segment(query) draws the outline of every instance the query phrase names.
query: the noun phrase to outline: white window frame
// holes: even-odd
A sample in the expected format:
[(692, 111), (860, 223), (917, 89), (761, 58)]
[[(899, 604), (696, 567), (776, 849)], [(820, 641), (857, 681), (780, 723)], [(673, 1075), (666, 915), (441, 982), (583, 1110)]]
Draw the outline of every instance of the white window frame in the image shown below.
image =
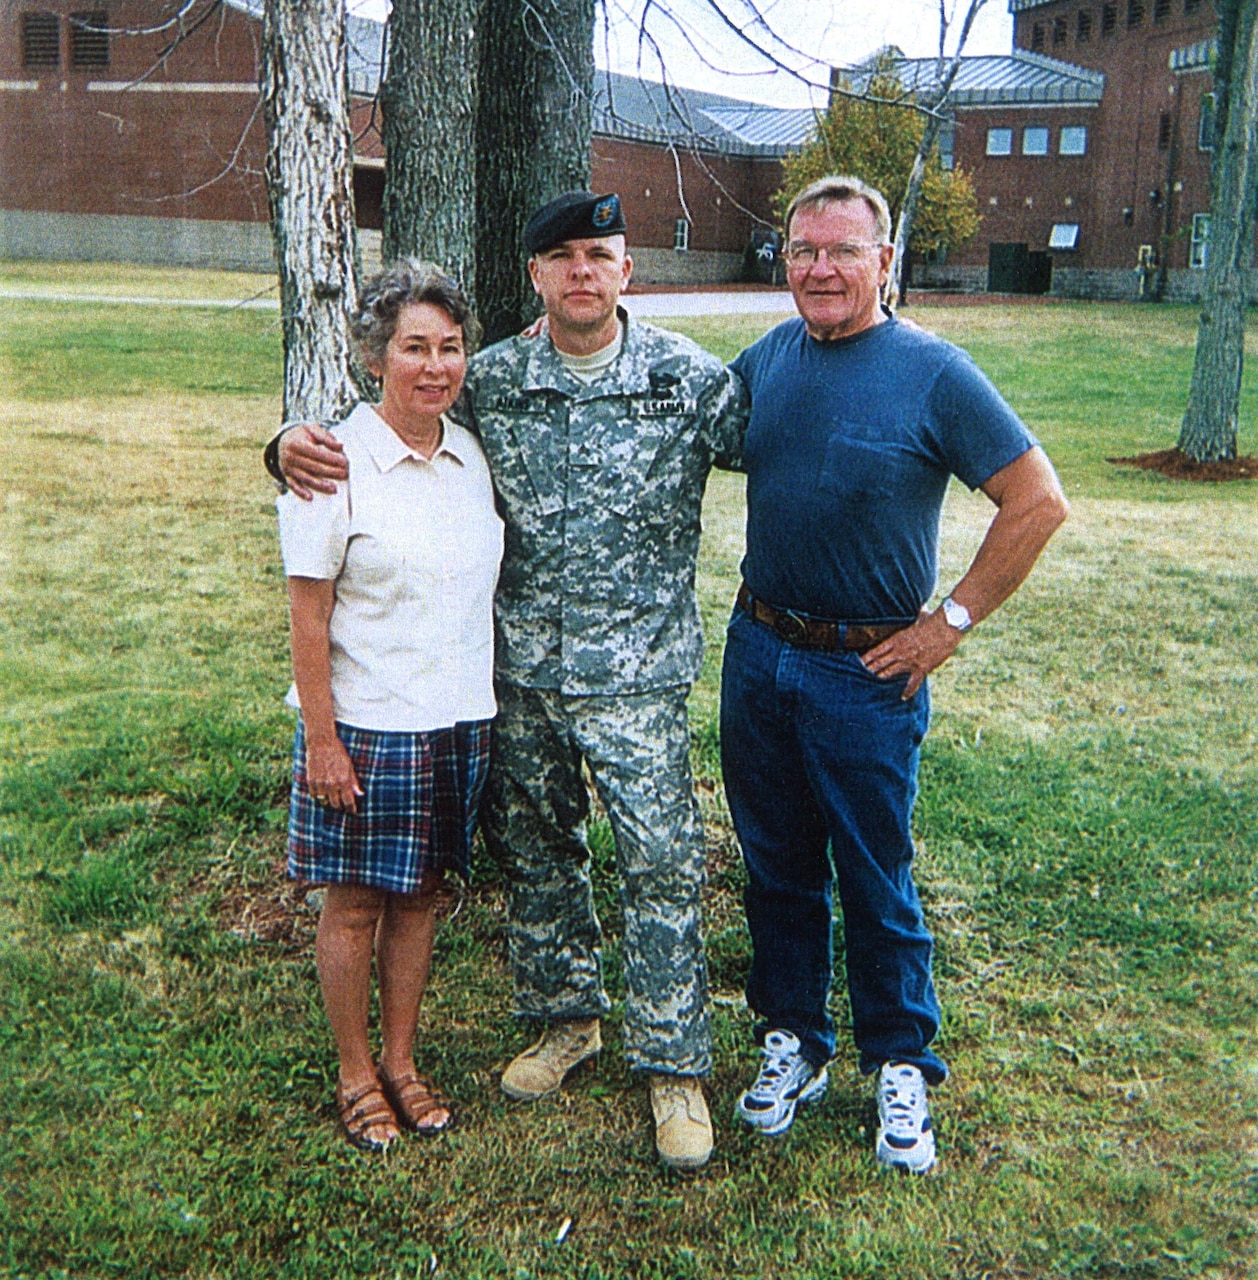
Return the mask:
[(1198, 150), (1204, 152), (1212, 152), (1214, 148), (1214, 139), (1216, 98), (1214, 93), (1201, 94), (1201, 105), (1198, 129)]
[(1210, 213), (1197, 213), (1193, 215), (1192, 222), (1189, 262), (1190, 268), (1205, 270), (1208, 264), (1208, 247), (1210, 224)]
[[(1012, 154), (1013, 140), (1013, 128), (997, 127), (987, 129), (986, 150), (986, 156), (1008, 156)], [(1003, 148), (997, 144), (997, 138), (1003, 135)]]
[(1081, 224), (1075, 223), (1056, 223), (1052, 226), (1047, 248), (1057, 250), (1076, 250), (1078, 246), (1078, 238)]
[(1081, 156), (1087, 153), (1088, 129), (1086, 125), (1070, 125), (1061, 127), (1059, 134), (1059, 154), (1065, 156)]
[(675, 219), (674, 230), (674, 241), (673, 248), (675, 252), (689, 252), (691, 223), (685, 216)]
[[(1051, 132), (1047, 126), (1025, 126), (1022, 132), (1022, 155), (1027, 156), (1047, 156), (1050, 150)], [(1043, 138), (1043, 146), (1039, 149), (1031, 149), (1031, 139), (1034, 134), (1038, 140), (1040, 134)]]

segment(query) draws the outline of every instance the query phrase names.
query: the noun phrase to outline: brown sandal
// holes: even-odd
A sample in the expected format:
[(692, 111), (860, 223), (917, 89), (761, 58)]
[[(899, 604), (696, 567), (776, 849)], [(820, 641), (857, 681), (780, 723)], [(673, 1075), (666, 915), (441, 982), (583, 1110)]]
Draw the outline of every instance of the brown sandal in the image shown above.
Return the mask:
[[(424, 1136), (435, 1136), (449, 1130), (454, 1122), (453, 1104), (430, 1080), (412, 1071), (400, 1077), (389, 1077), (381, 1067), (377, 1069), (381, 1089), (395, 1111), (399, 1125), (403, 1128)], [(433, 1112), (445, 1110), (448, 1118), (443, 1123), (426, 1125), (421, 1122)]]
[(395, 1138), (381, 1140), (370, 1136), (371, 1131), (387, 1125), (399, 1128), (398, 1118), (386, 1098), (380, 1084), (371, 1082), (347, 1094), (338, 1081), (335, 1097), (340, 1120), (349, 1143), (358, 1149), (374, 1153), (385, 1153)]

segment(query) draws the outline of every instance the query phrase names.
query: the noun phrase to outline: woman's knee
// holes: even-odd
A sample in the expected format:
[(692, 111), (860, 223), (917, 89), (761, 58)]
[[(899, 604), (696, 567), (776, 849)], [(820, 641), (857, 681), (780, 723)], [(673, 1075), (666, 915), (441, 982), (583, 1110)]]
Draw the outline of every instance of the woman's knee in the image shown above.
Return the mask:
[(418, 885), (411, 893), (391, 893), (387, 895), (386, 908), (390, 915), (425, 914), (446, 906), (457, 897), (458, 889), (443, 870), (425, 870)]
[(337, 927), (348, 929), (374, 929), (386, 905), (386, 901), (389, 896), (384, 890), (369, 886), (351, 885), (333, 885), (328, 888), (322, 916)]

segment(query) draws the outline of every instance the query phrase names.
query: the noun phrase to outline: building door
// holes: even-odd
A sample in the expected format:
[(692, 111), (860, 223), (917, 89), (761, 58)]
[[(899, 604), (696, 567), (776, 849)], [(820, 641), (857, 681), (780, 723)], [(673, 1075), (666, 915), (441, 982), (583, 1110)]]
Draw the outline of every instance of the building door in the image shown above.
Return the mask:
[(1050, 291), (1052, 279), (1052, 258), (1047, 252), (1031, 252), (1026, 243), (993, 243), (989, 245), (988, 291), (998, 293), (1027, 294), (1044, 294)]
[(987, 291), (995, 293), (1025, 293), (1024, 281), (1027, 271), (1028, 247), (1025, 243), (1000, 243), (994, 242), (989, 245), (989, 261)]
[(1046, 294), (1051, 290), (1053, 265), (1051, 255), (1047, 252), (1038, 252), (1032, 251), (1027, 254), (1026, 292), (1030, 294)]

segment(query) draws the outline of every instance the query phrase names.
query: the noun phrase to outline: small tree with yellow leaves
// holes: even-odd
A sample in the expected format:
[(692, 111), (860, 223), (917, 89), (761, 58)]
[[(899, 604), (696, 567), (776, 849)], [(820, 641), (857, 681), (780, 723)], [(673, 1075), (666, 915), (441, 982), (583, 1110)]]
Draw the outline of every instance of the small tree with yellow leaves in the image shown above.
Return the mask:
[[(850, 83), (839, 86), (848, 92), (835, 94), (811, 141), (784, 162), (784, 183), (776, 197), (777, 211), (783, 215), (793, 197), (808, 184), (830, 173), (855, 176), (884, 193), (890, 207), (893, 226), (898, 222), (913, 167), (928, 122), (924, 114), (914, 108), (897, 75), (894, 55), (884, 55), (877, 61), (872, 75), (857, 89)], [(915, 211), (909, 245), (914, 254), (936, 253), (965, 243), (977, 234), (980, 220), (974, 188), (967, 174), (959, 168), (943, 169), (937, 149), (933, 149), (926, 161), (920, 198)]]

